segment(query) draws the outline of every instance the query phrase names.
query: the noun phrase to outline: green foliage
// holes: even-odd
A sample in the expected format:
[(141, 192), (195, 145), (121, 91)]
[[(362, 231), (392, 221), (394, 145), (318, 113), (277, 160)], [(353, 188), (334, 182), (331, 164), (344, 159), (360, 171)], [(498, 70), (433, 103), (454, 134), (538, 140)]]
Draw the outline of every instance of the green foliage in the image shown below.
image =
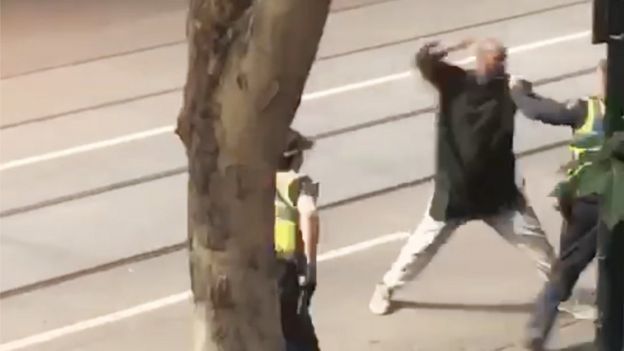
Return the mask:
[(619, 222), (624, 221), (624, 132), (616, 132), (607, 140), (601, 135), (595, 134), (583, 137), (572, 142), (573, 146), (596, 150), (587, 153), (579, 160), (576, 166), (583, 165), (577, 168), (568, 179), (558, 184), (553, 193), (557, 197), (568, 198), (595, 194), (601, 196), (601, 216), (606, 225), (612, 230)]
[(601, 214), (605, 222), (611, 230), (621, 221), (624, 221), (624, 161), (613, 159), (612, 166), (610, 183), (606, 188), (606, 192), (604, 195), (602, 210)]

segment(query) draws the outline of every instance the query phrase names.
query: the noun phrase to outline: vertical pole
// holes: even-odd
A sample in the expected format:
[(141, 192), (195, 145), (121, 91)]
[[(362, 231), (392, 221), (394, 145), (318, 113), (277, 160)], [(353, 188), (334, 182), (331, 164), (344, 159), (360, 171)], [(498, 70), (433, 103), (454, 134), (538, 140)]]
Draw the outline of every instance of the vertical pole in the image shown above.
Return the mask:
[(608, 25), (609, 35), (607, 39), (607, 54), (608, 60), (607, 83), (606, 99), (607, 107), (607, 113), (605, 117), (605, 130), (607, 137), (611, 136), (614, 132), (624, 131), (624, 31), (624, 0), (610, 0), (607, 5), (608, 17)]
[(596, 326), (596, 345), (598, 351), (624, 351), (624, 254), (624, 223), (621, 223), (611, 231), (603, 224), (599, 230), (598, 235), (599, 245), (597, 254), (599, 270), (597, 300), (598, 304), (598, 318)]
[[(598, 308), (598, 319), (596, 329), (596, 346), (599, 351), (624, 351), (624, 223), (620, 223), (611, 231), (602, 223), (598, 235), (598, 249), (597, 256), (599, 268), (597, 304)], [(607, 138), (616, 132), (624, 131), (624, 0), (610, 0), (605, 2), (601, 0), (601, 5), (594, 9), (600, 11), (601, 6), (606, 12), (604, 18), (607, 22), (600, 33), (594, 33), (594, 43), (606, 38), (608, 62), (606, 102), (605, 131)], [(594, 23), (594, 30), (601, 28), (600, 24)], [(595, 14), (594, 20), (601, 17)]]

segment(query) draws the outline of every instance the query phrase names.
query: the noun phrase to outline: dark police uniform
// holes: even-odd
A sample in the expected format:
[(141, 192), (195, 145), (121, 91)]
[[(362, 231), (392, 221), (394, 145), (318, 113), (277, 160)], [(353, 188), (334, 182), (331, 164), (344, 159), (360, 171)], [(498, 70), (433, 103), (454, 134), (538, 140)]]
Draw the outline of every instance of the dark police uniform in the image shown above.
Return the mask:
[(275, 250), (282, 270), (279, 282), (279, 289), (282, 327), (287, 346), (287, 351), (319, 351), (318, 342), (308, 309), (313, 294), (316, 286), (314, 281), (305, 286), (300, 285), (299, 277), (305, 273), (306, 261), (303, 249), (303, 242), (299, 228), (299, 213), (297, 207), (297, 199), (304, 194), (316, 198), (318, 194), (318, 185), (305, 175), (291, 171), (289, 172), (278, 172), (276, 176), (276, 192), (275, 205), (276, 211), (275, 234)]
[[(580, 275), (596, 255), (599, 208), (597, 199), (594, 195), (570, 199), (560, 199), (560, 209), (565, 219), (560, 240), (560, 254), (553, 267), (550, 280), (543, 289), (536, 303), (536, 309), (529, 326), (529, 331), (531, 342), (540, 346), (546, 340), (555, 320), (559, 304), (569, 298)], [(568, 126), (572, 128), (575, 136), (603, 133), (603, 119), (605, 106), (603, 100), (597, 97), (590, 97), (586, 99), (581, 99), (564, 104), (542, 97), (531, 92), (526, 83), (512, 90), (512, 96), (518, 107), (528, 118), (552, 125)], [(578, 160), (581, 155), (589, 150), (571, 147), (573, 159)], [(574, 168), (568, 171), (568, 175), (580, 171), (585, 165), (577, 164)]]

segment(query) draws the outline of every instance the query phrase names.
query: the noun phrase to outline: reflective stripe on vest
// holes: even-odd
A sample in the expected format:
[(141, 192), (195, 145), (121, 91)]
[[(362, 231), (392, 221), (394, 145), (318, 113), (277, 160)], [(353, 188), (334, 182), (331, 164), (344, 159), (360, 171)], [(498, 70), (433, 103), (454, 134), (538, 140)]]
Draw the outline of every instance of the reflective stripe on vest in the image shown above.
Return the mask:
[(274, 236), (275, 250), (278, 257), (286, 259), (293, 259), (297, 250), (297, 239), (299, 231), (298, 222), (299, 213), (295, 205), (291, 199), (290, 192), (296, 179), (293, 173), (278, 173), (276, 180), (275, 213), (275, 229)]
[[(587, 100), (587, 115), (584, 124), (574, 131), (574, 139), (587, 135), (590, 135), (596, 133), (603, 133), (602, 125), (605, 108), (604, 102), (600, 98), (592, 97)], [(590, 151), (594, 149), (579, 148), (570, 146), (574, 159), (579, 159), (580, 155), (587, 151)]]

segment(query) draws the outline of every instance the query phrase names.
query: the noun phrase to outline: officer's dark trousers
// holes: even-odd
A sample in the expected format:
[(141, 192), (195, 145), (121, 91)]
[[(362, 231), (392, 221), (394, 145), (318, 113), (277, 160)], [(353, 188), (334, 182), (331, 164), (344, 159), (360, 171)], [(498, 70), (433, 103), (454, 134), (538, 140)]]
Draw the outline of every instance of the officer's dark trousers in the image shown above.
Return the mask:
[(283, 268), (279, 283), (282, 327), (287, 346), (287, 351), (317, 351), (319, 350), (317, 337), (308, 311), (308, 306), (302, 306), (302, 291), (299, 284), (297, 266), (294, 262), (281, 261), (280, 264)]
[(598, 219), (599, 211), (597, 202), (592, 199), (579, 198), (573, 203), (569, 220), (564, 224), (560, 241), (560, 254), (552, 269), (550, 280), (545, 285), (537, 300), (534, 313), (529, 326), (531, 337), (539, 339), (546, 340), (556, 318), (559, 304), (569, 298), (580, 275), (596, 255), (597, 243)]

